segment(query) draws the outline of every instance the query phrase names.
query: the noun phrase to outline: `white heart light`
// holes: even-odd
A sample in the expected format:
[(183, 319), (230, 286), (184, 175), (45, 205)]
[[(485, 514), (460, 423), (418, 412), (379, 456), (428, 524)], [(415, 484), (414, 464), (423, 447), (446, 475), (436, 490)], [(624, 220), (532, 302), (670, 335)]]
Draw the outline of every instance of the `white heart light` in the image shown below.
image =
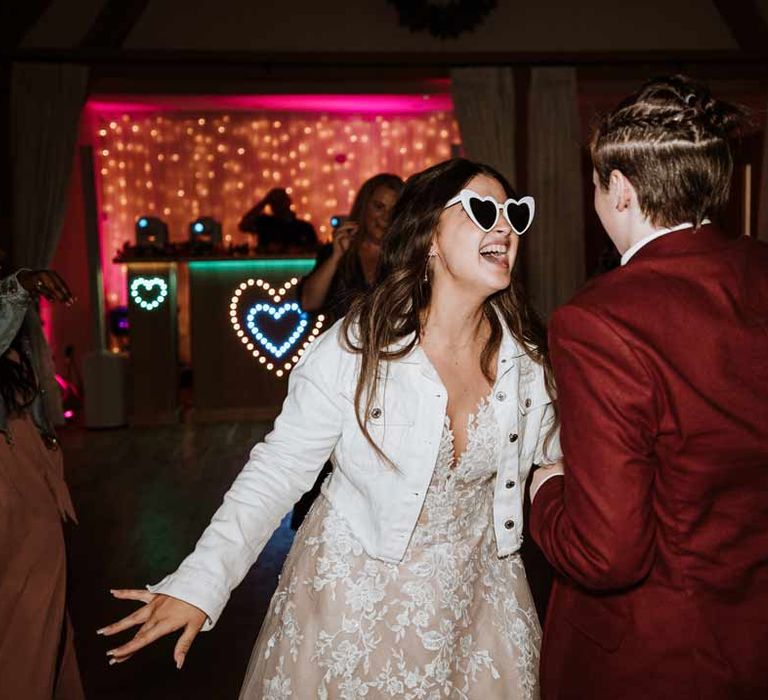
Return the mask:
[[(291, 357), (283, 360), (283, 356), (298, 342), (308, 326), (305, 314), (297, 302), (287, 303), (277, 309), (269, 303), (260, 303), (252, 307), (246, 320), (253, 337), (249, 337), (240, 320), (240, 303), (245, 292), (254, 287), (262, 289), (269, 299), (277, 304), (282, 301), (286, 293), (300, 281), (295, 277), (276, 288), (264, 280), (251, 278), (241, 283), (235, 290), (230, 302), (230, 319), (233, 329), (245, 348), (262, 365), (269, 371), (273, 371), (277, 377), (284, 377), (296, 364), (306, 348), (320, 334), (325, 318), (322, 314), (318, 316), (309, 334)], [(298, 313), (301, 321), (288, 340), (278, 347), (268, 339), (258, 337), (259, 331), (254, 322), (255, 314), (264, 311), (277, 320), (288, 312)], [(256, 348), (252, 340), (260, 343), (263, 349)], [(264, 351), (265, 349), (272, 355), (272, 360)]]

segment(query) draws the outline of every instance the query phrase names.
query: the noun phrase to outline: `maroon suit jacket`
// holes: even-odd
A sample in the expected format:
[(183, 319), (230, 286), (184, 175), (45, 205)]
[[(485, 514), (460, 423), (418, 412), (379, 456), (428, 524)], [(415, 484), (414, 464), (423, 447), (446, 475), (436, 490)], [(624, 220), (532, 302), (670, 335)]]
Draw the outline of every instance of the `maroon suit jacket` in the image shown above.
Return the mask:
[(550, 328), (551, 354), (558, 386), (566, 476), (548, 479), (533, 498), (531, 532), (562, 578), (555, 582), (545, 625), (541, 670), (543, 698), (590, 700), (727, 700), (768, 698), (768, 246), (750, 238), (729, 239), (712, 226), (670, 233), (647, 244), (624, 266), (594, 280), (554, 314)]

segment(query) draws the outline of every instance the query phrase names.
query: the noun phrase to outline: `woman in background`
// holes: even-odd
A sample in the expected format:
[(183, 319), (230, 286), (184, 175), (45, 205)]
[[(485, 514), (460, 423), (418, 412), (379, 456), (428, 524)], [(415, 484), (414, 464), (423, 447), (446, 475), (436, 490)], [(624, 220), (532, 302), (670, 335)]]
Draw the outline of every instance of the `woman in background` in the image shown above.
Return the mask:
[[(380, 257), (382, 240), (389, 226), (392, 210), (403, 186), (403, 180), (396, 175), (383, 173), (369, 178), (361, 187), (354, 200), (349, 219), (334, 229), (332, 242), (320, 249), (314, 270), (302, 280), (297, 290), (301, 305), (307, 311), (325, 314), (328, 327), (345, 314), (355, 296), (369, 292), (375, 279)], [(319, 493), (323, 482), (333, 466), (328, 462), (324, 466), (312, 488), (300, 498), (294, 506), (291, 516), (291, 528), (297, 531)]]
[(334, 229), (332, 243), (321, 247), (314, 270), (304, 278), (298, 291), (300, 302), (305, 311), (325, 313), (330, 325), (344, 315), (352, 299), (356, 294), (369, 291), (375, 279), (380, 257), (382, 240), (389, 226), (392, 210), (403, 185), (402, 179), (396, 175), (384, 173), (371, 177), (363, 184), (355, 197), (349, 219)]
[(78, 700), (84, 697), (76, 659), (71, 628), (66, 609), (66, 558), (61, 520), (75, 520), (74, 510), (64, 478), (62, 456), (54, 428), (54, 420), (48, 399), (57, 390), (51, 360), (32, 307), (37, 294), (70, 305), (74, 300), (64, 281), (55, 272), (23, 270), (0, 281), (0, 698), (31, 700)]

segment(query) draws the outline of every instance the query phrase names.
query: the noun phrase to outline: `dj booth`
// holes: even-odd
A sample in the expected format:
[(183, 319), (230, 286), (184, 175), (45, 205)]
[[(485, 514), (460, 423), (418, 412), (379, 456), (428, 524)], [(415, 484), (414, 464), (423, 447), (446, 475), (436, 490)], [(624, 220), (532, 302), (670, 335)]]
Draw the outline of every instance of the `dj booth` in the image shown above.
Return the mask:
[[(192, 375), (192, 421), (272, 419), (278, 413), (286, 393), (288, 376), (304, 350), (324, 329), (325, 317), (307, 313), (301, 307), (296, 294), (298, 281), (313, 268), (315, 257), (250, 256), (241, 260), (230, 257), (193, 258), (139, 257), (122, 256), (114, 261), (127, 265), (130, 343), (129, 410), (133, 424), (171, 423), (179, 420), (179, 319), (181, 310), (189, 326)], [(189, 288), (186, 294), (179, 294), (180, 279)], [(188, 309), (178, 309), (181, 298), (188, 301)]]

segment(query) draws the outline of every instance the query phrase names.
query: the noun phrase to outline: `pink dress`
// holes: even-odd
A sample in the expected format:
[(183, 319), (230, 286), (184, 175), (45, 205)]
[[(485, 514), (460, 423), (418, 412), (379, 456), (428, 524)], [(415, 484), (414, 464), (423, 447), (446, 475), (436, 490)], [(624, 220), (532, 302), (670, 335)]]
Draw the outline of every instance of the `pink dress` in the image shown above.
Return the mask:
[(31, 700), (81, 700), (84, 696), (75, 654), (72, 630), (66, 611), (66, 557), (61, 520), (75, 520), (74, 510), (64, 478), (61, 448), (48, 449), (30, 417), (26, 415), (8, 420), (9, 438), (0, 433), (0, 698)]

